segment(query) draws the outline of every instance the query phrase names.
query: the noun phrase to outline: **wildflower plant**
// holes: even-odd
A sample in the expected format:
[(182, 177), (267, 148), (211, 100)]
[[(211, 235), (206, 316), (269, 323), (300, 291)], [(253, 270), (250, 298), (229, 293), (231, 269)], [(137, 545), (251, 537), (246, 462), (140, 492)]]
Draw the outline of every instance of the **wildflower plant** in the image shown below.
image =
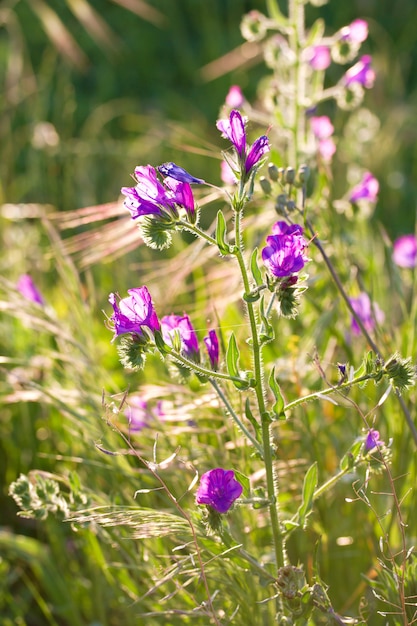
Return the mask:
[[(187, 584), (195, 583), (195, 610), (208, 623), (342, 624), (363, 622), (358, 615), (344, 619), (333, 606), (331, 580), (322, 581), (319, 572), (319, 551), (309, 544), (313, 562), (308, 573), (292, 555), (294, 541), (305, 545), (310, 523), (322, 498), (343, 481), (351, 480), (357, 499), (374, 510), (378, 524), (383, 519), (372, 502), (368, 487), (374, 473), (381, 470), (388, 476), (399, 535), (397, 551), (391, 550), (389, 533), (383, 528), (386, 576), (396, 582), (396, 597), (391, 588), (400, 616), (406, 619), (405, 590), (409, 554), (399, 500), (389, 471), (391, 438), (374, 427), (378, 409), (391, 394), (400, 405), (406, 427), (417, 444), (417, 433), (402, 394), (414, 384), (415, 366), (410, 357), (380, 348), (378, 331), (386, 316), (371, 297), (371, 289), (351, 290), (336, 270), (325, 242), (331, 238), (333, 218), (323, 219), (322, 211), (334, 212), (334, 206), (376, 204), (380, 184), (368, 169), (364, 169), (351, 186), (347, 183), (343, 199), (332, 198), (331, 162), (338, 149), (334, 123), (324, 108), (329, 99), (347, 115), (360, 104), (377, 77), (369, 54), (360, 54), (368, 33), (366, 21), (358, 19), (329, 36), (320, 18), (308, 32), (304, 25), (305, 0), (289, 0), (288, 18), (281, 12), (275, 0), (267, 0), (268, 16), (254, 11), (245, 16), (241, 26), (244, 37), (261, 45), (272, 77), (262, 85), (260, 108), (252, 109), (237, 88), (230, 94), (216, 124), (224, 148), (222, 159), (232, 174), (223, 188), (174, 162), (136, 165), (133, 186), (121, 188), (125, 207), (146, 245), (158, 252), (170, 247), (175, 236), (184, 231), (215, 251), (219, 263), (232, 264), (241, 288), (238, 331), (221, 322), (202, 331), (187, 311), (165, 311), (162, 299), (154, 296), (153, 286), (133, 277), (127, 296), (117, 294), (117, 284), (108, 299), (113, 311), (106, 320), (124, 368), (146, 376), (147, 359), (159, 359), (194, 394), (208, 389), (244, 444), (228, 441), (234, 452), (223, 466), (196, 441), (184, 462), (196, 473), (184, 493), (174, 493), (161, 471), (169, 461), (159, 462), (156, 442), (152, 453), (131, 441), (131, 432), (139, 439), (152, 423), (145, 400), (136, 400), (127, 412), (128, 436), (119, 430), (127, 449), (156, 484), (154, 488), (137, 487), (137, 508), (124, 516), (122, 511), (86, 509), (73, 514), (65, 509), (65, 518), (77, 524), (92, 522), (102, 526), (135, 525), (135, 537), (159, 537), (174, 533), (187, 537), (177, 550), (193, 551)], [(312, 356), (322, 388), (307, 394), (300, 382), (295, 397), (279, 364), (287, 337), (308, 335), (308, 324), (303, 321), (303, 307), (308, 298), (320, 310), (315, 294), (316, 285), (325, 272), (345, 326), (334, 334), (351, 350), (351, 343), (362, 338), (365, 353), (361, 363), (334, 363), (340, 379), (330, 383), (322, 368), (320, 355)], [(280, 438), (305, 404), (326, 401), (355, 410), (356, 432), (331, 476), (323, 475), (318, 457), (304, 469), (294, 499), (282, 492), (277, 469), (285, 454)], [(242, 572), (249, 572), (256, 582), (256, 598), (249, 623), (212, 573), (218, 565), (221, 580), (226, 585), (228, 564)], [(201, 227), (198, 200), (208, 184), (222, 201), (213, 230)], [(409, 251), (410, 241), (395, 244), (394, 260), (400, 267), (414, 267), (415, 246)], [(371, 388), (382, 389), (370, 411), (351, 392)], [(333, 62), (342, 66), (337, 84), (325, 86), (326, 71)], [(267, 537), (263, 549), (251, 542), (250, 528), (262, 528)], [(160, 499), (150, 511), (140, 502), (155, 489)], [(16, 485), (10, 492), (21, 505), (22, 498)], [(167, 429), (167, 410), (157, 414)], [(165, 518), (157, 508), (170, 506)], [(257, 226), (248, 225), (254, 213)], [(25, 498), (32, 489), (25, 483)], [(178, 457), (175, 449), (168, 461)]]

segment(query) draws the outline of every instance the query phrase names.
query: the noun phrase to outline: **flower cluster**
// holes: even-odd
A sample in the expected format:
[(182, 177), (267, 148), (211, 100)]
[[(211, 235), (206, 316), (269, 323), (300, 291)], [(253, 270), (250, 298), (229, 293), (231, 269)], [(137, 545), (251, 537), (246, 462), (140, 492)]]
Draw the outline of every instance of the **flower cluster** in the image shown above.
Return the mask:
[(237, 166), (232, 168), (239, 172), (243, 181), (246, 181), (264, 156), (270, 151), (269, 139), (264, 135), (255, 140), (251, 147), (247, 145), (246, 126), (247, 120), (243, 118), (240, 112), (234, 109), (230, 113), (229, 119), (222, 119), (218, 120), (216, 125), (222, 136), (231, 142), (235, 150), (237, 158)]
[(117, 300), (118, 296), (112, 292), (108, 299), (113, 308), (114, 312), (110, 320), (113, 324), (115, 334), (113, 340), (118, 336), (123, 334), (132, 333), (144, 337), (143, 327), (147, 327), (152, 333), (160, 329), (160, 324), (152, 302), (151, 296), (146, 286), (130, 289), (128, 289), (129, 297)]

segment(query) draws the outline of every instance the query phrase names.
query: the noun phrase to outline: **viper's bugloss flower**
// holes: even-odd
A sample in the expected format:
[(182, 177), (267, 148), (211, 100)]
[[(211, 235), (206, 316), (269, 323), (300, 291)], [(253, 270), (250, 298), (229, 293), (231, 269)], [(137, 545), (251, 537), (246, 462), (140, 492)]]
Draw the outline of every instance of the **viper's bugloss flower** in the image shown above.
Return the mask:
[(244, 174), (248, 175), (252, 168), (261, 160), (263, 156), (269, 152), (270, 148), (268, 139), (265, 135), (258, 138), (249, 149), (247, 145), (246, 132), (246, 118), (244, 119), (239, 111), (232, 110), (228, 119), (221, 119), (217, 121), (216, 125), (222, 136), (230, 141), (234, 147), (238, 156), (240, 164), (243, 165)]
[(226, 184), (227, 185), (233, 185), (237, 183), (237, 179), (232, 169), (229, 164), (225, 161), (223, 160), (220, 165), (221, 167), (221, 171), (220, 175), (222, 182)]
[(362, 43), (367, 39), (368, 35), (368, 25), (366, 21), (361, 19), (356, 19), (349, 25), (344, 27), (339, 31), (339, 35), (341, 39), (350, 43), (358, 44)]
[(162, 403), (160, 400), (155, 407), (150, 406), (149, 402), (137, 395), (134, 395), (129, 398), (127, 407), (124, 413), (128, 421), (129, 427), (129, 431), (134, 433), (139, 432), (144, 428), (150, 425), (155, 418), (161, 419), (165, 415), (162, 408)]
[(375, 448), (379, 446), (385, 446), (385, 442), (380, 439), (380, 435), (379, 431), (371, 428), (368, 432), (364, 442), (365, 448), (365, 452), (367, 453), (371, 451)]
[(305, 51), (305, 59), (313, 69), (317, 71), (326, 69), (330, 66), (331, 62), (331, 56), (329, 47), (324, 45), (317, 45), (309, 47)]
[(334, 131), (334, 127), (329, 117), (324, 115), (325, 116), (312, 116), (310, 119), (311, 128), (314, 135), (318, 140), (325, 139), (331, 137)]
[(238, 85), (234, 85), (230, 87), (225, 99), (226, 105), (234, 109), (240, 108), (244, 102), (244, 97), (241, 89)]
[(19, 277), (16, 287), (17, 289), (26, 299), (38, 304), (42, 305), (44, 304), (44, 300), (40, 292), (37, 288), (32, 278), (29, 274), (24, 274)]
[(162, 318), (161, 321), (161, 328), (164, 341), (169, 345), (175, 348), (175, 337), (177, 333), (180, 340), (180, 351), (188, 358), (195, 359), (199, 353), (198, 338), (188, 315), (179, 316), (177, 315), (170, 315)]
[(363, 55), (355, 65), (348, 69), (343, 78), (342, 82), (345, 86), (349, 86), (355, 83), (359, 84), (366, 88), (372, 88), (375, 80), (375, 71), (371, 68), (372, 58), (370, 55)]
[(273, 276), (278, 277), (286, 277), (300, 271), (308, 260), (305, 251), (307, 247), (307, 242), (303, 235), (303, 230), (301, 226), (296, 224), (290, 225), (283, 221), (279, 221), (274, 224), (272, 231), (273, 234), (267, 237), (266, 241), (268, 245), (262, 250), (262, 258), (264, 263)]
[(113, 339), (121, 334), (133, 333), (143, 336), (142, 327), (147, 326), (152, 333), (160, 329), (160, 324), (152, 302), (151, 296), (146, 286), (127, 290), (130, 296), (118, 301), (118, 296), (112, 292), (109, 296), (109, 302), (113, 305), (114, 313), (110, 320), (113, 324), (115, 334)]
[(401, 236), (394, 241), (393, 248), (393, 253), (392, 257), (395, 264), (403, 268), (413, 268), (417, 266), (417, 240), (416, 235), (411, 234)]
[(209, 330), (208, 336), (204, 337), (204, 342), (206, 346), (211, 365), (214, 370), (217, 370), (219, 361), (219, 344), (217, 335), (215, 330), (211, 329), (213, 330)]
[(197, 504), (202, 504), (210, 506), (219, 513), (223, 514), (227, 512), (233, 504), (241, 495), (243, 490), (242, 486), (235, 478), (233, 470), (225, 470), (221, 468), (217, 468), (208, 471), (201, 476), (199, 486), (196, 495), (196, 500)]
[(190, 174), (183, 168), (179, 166), (172, 162), (168, 162), (163, 164), (162, 164), (156, 168), (163, 176), (171, 178), (183, 183), (196, 184), (204, 184), (205, 182), (203, 179), (197, 178)]
[(188, 182), (181, 182), (171, 177), (166, 177), (164, 181), (165, 185), (173, 192), (176, 204), (184, 208), (190, 217), (194, 216), (195, 212), (195, 207), (194, 198), (191, 186)]
[(372, 203), (376, 203), (379, 190), (379, 183), (377, 179), (369, 172), (364, 172), (361, 182), (352, 189), (349, 195), (350, 202), (355, 203), (359, 200), (365, 200)]
[[(384, 314), (376, 303), (372, 303), (367, 293), (361, 292), (358, 297), (349, 299), (351, 305), (356, 314), (361, 321), (365, 329), (369, 332), (375, 328), (376, 323), (381, 324), (385, 318)], [(352, 315), (351, 326), (352, 333), (359, 336), (361, 333), (360, 327), (354, 317)]]

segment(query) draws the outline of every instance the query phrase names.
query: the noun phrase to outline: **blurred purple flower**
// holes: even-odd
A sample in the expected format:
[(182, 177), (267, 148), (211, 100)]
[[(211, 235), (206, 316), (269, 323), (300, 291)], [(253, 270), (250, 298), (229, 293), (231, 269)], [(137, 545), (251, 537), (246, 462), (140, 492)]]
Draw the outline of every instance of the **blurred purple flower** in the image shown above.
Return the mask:
[(356, 19), (349, 25), (342, 28), (339, 32), (341, 39), (350, 43), (358, 44), (362, 43), (367, 39), (368, 35), (368, 25), (366, 21), (361, 19)]
[(244, 102), (244, 97), (241, 88), (237, 85), (232, 85), (229, 90), (225, 100), (226, 104), (233, 109), (240, 108)]
[(268, 138), (264, 135), (258, 138), (248, 150), (246, 139), (246, 131), (245, 127), (246, 121), (238, 110), (232, 110), (228, 119), (221, 119), (217, 121), (216, 125), (222, 136), (230, 141), (234, 147), (239, 157), (240, 162), (244, 165), (244, 171), (247, 176), (253, 167), (260, 161), (265, 154), (269, 152), (270, 147)]
[(319, 141), (318, 146), (318, 151), (322, 158), (326, 162), (331, 162), (332, 158), (336, 151), (336, 145), (333, 140), (333, 139), (329, 138), (325, 139)]
[(374, 449), (375, 447), (380, 446), (384, 446), (385, 442), (381, 440), (380, 439), (380, 435), (379, 431), (374, 429), (370, 429), (367, 434), (365, 441), (365, 452), (367, 453)]
[(227, 162), (223, 160), (221, 163), (221, 173), (220, 175), (222, 182), (228, 185), (232, 185), (237, 183), (237, 179), (233, 171)]
[[(352, 307), (355, 312), (368, 332), (372, 331), (375, 327), (375, 323), (382, 324), (385, 318), (384, 314), (376, 303), (372, 303), (367, 293), (361, 292), (357, 298), (350, 298), (349, 300)], [(354, 335), (360, 335), (361, 331), (359, 326), (355, 319), (352, 317), (351, 324), (351, 328)]]
[(352, 189), (349, 196), (349, 202), (355, 203), (359, 200), (363, 199), (368, 201), (372, 203), (376, 202), (379, 189), (379, 183), (377, 179), (369, 172), (364, 172), (361, 182)]
[(169, 315), (162, 318), (161, 323), (161, 328), (164, 341), (169, 345), (173, 347), (173, 340), (176, 332), (178, 333), (181, 341), (181, 350), (187, 358), (195, 359), (199, 353), (198, 339), (195, 331), (188, 316)]
[(26, 299), (38, 304), (42, 305), (44, 304), (44, 300), (41, 294), (35, 285), (33, 280), (31, 276), (27, 274), (22, 274), (19, 278), (16, 286), (18, 291), (23, 295)]
[(392, 255), (394, 263), (400, 267), (407, 268), (413, 268), (417, 266), (417, 240), (416, 236), (412, 234), (408, 234), (400, 237), (395, 240), (393, 246), (393, 255)]
[(235, 479), (233, 470), (225, 470), (221, 468), (216, 468), (205, 473), (201, 476), (199, 486), (196, 495), (196, 500), (197, 504), (204, 504), (210, 506), (219, 513), (226, 513), (231, 507), (235, 500), (241, 496), (243, 489), (242, 485)]
[(268, 236), (266, 240), (268, 245), (262, 250), (262, 258), (269, 271), (276, 277), (286, 277), (301, 270), (304, 266), (308, 259), (305, 253), (307, 242), (304, 237), (302, 227), (296, 224), (290, 225), (283, 221), (279, 221), (274, 224), (272, 231), (272, 235)]
[(211, 365), (214, 370), (217, 370), (219, 361), (219, 344), (217, 335), (215, 330), (209, 330), (209, 334), (204, 339)]
[(110, 319), (114, 325), (114, 330), (115, 334), (113, 339), (117, 336), (128, 333), (135, 333), (143, 336), (142, 326), (146, 326), (153, 332), (160, 329), (160, 324), (156, 313), (154, 310), (152, 300), (149, 292), (146, 286), (142, 286), (144, 287), (128, 289), (129, 297), (117, 300), (118, 296), (112, 292), (109, 296), (109, 302), (113, 305), (114, 313)]
[(137, 395), (134, 395), (129, 398), (128, 405), (125, 411), (125, 415), (128, 420), (129, 426), (129, 430), (132, 432), (139, 432), (144, 428), (150, 425), (153, 419), (156, 418), (161, 419), (165, 415), (162, 409), (162, 402), (158, 401), (156, 407), (151, 407), (148, 402)]
[(172, 162), (168, 162), (161, 165), (156, 168), (163, 176), (169, 177), (183, 183), (196, 184), (204, 184), (205, 181), (203, 179), (197, 178), (188, 173), (185, 169), (179, 166)]
[(331, 56), (329, 47), (324, 45), (319, 45), (315, 46), (312, 46), (306, 49), (305, 53), (305, 57), (307, 61), (312, 68), (317, 71), (326, 69), (330, 66), (331, 62)]
[(330, 138), (334, 131), (334, 127), (330, 120), (329, 116), (312, 116), (310, 120), (312, 131), (315, 137), (320, 140)]
[(370, 55), (363, 55), (355, 65), (348, 69), (343, 78), (342, 81), (345, 86), (349, 86), (355, 83), (359, 84), (366, 88), (370, 88), (373, 86), (375, 78), (375, 71), (371, 68), (372, 58)]

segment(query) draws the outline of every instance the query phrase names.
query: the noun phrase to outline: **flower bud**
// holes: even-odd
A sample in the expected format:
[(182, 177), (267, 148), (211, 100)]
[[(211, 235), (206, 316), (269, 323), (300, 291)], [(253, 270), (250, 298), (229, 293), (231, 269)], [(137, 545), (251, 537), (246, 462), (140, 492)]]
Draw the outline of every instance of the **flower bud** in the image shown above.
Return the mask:
[(286, 215), (287, 209), (287, 195), (285, 194), (279, 194), (276, 199), (275, 208), (276, 212), (280, 215)]
[(270, 194), (272, 189), (270, 181), (264, 176), (261, 176), (259, 180), (259, 181), (261, 188), (265, 194), (269, 195)]
[(287, 167), (285, 171), (285, 175), (284, 178), (285, 182), (289, 184), (293, 184), (295, 180), (295, 172), (294, 168), (290, 167)]
[(299, 167), (297, 175), (298, 179), (301, 184), (305, 184), (308, 180), (310, 175), (310, 169), (307, 164), (303, 164)]
[(278, 180), (279, 170), (277, 166), (273, 163), (271, 161), (268, 165), (268, 173), (271, 180), (275, 182)]

